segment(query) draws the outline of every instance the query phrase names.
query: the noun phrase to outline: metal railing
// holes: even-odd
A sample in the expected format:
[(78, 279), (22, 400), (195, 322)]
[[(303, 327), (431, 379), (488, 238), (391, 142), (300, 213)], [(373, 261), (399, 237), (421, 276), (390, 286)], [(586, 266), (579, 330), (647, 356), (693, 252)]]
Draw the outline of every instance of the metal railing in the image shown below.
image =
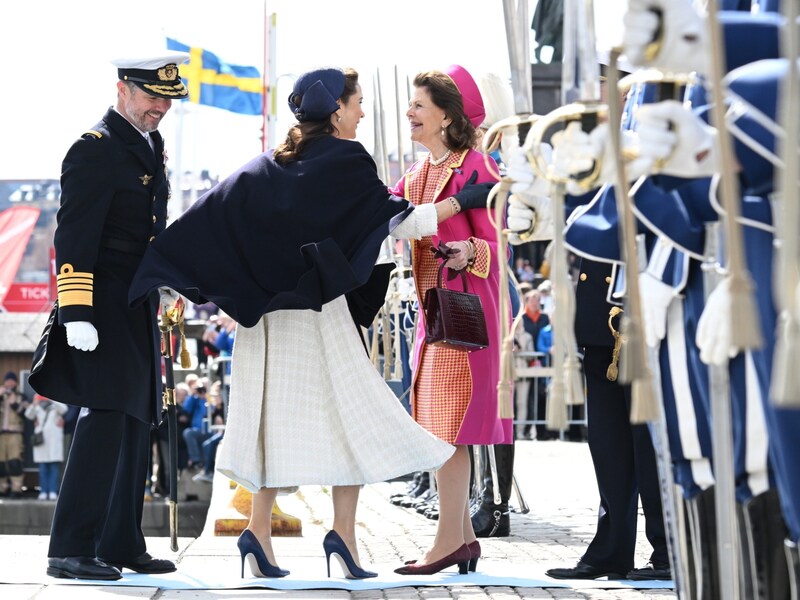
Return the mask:
[[(532, 389), (528, 393), (533, 395), (533, 401), (532, 408), (529, 403), (529, 413), (526, 419), (513, 421), (515, 428), (520, 425), (529, 425), (533, 428), (547, 424), (545, 419), (535, 417), (539, 414), (546, 414), (546, 411), (539, 411), (540, 402), (547, 402), (547, 396), (541, 398), (539, 381), (545, 379), (545, 384), (544, 388), (547, 389), (547, 380), (554, 376), (554, 367), (550, 365), (550, 354), (532, 351), (514, 351), (514, 359), (521, 358), (529, 362), (536, 360), (540, 363), (538, 365), (523, 367), (515, 367), (515, 383), (521, 379), (529, 379)], [(585, 404), (580, 406), (568, 406), (567, 430), (574, 426), (586, 426)], [(566, 429), (559, 432), (559, 437), (564, 440)]]

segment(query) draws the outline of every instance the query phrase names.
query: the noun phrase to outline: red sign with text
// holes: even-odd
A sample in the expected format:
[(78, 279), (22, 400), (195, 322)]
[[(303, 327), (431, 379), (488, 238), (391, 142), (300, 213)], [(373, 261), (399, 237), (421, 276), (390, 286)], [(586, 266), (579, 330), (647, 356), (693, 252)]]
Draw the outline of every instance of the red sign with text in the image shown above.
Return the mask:
[(11, 284), (5, 297), (2, 303), (3, 307), (9, 312), (29, 312), (36, 313), (48, 310), (51, 304), (50, 295), (50, 285), (47, 283), (20, 283), (16, 282)]

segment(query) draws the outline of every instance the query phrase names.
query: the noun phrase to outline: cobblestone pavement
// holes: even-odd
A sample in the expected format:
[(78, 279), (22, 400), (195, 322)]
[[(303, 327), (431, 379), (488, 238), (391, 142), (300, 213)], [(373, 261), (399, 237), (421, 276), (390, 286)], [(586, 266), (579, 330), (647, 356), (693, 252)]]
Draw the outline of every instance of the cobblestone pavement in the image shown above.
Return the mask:
[[(522, 494), (530, 509), (527, 514), (511, 514), (511, 537), (481, 540), (484, 562), (499, 561), (539, 572), (551, 567), (575, 565), (593, 536), (599, 499), (586, 443), (525, 441), (517, 443), (515, 472)], [(225, 598), (348, 599), (425, 599), (505, 600), (516, 599), (659, 600), (676, 599), (676, 593), (667, 589), (588, 589), (455, 586), (441, 587), (409, 587), (362, 591), (324, 590), (168, 590), (153, 588), (47, 585), (51, 581), (44, 577), (41, 585), (2, 585), (0, 595), (3, 599), (32, 598), (39, 600), (106, 597), (110, 595), (171, 600)], [(435, 523), (408, 509), (394, 507), (387, 501), (390, 494), (406, 489), (403, 482), (368, 485), (362, 493), (358, 516), (358, 532), (362, 564), (401, 564), (403, 558), (418, 556), (429, 546), (435, 533)], [(329, 488), (308, 485), (292, 495), (279, 497), (279, 504), (284, 511), (303, 519), (303, 538), (274, 538), (276, 557), (312, 555), (333, 519)], [(227, 561), (238, 570), (234, 538), (208, 538), (204, 536), (189, 546), (181, 561), (194, 552), (193, 560)], [(46, 536), (5, 536), (2, 540), (3, 555), (11, 554), (9, 540), (19, 539), (20, 547), (34, 547), (43, 555), (46, 551)], [(640, 518), (636, 557), (637, 566), (645, 565), (651, 550), (644, 534), (644, 519)], [(168, 557), (168, 539), (153, 538), (147, 541), (153, 555)], [(519, 507), (513, 497), (512, 506)]]

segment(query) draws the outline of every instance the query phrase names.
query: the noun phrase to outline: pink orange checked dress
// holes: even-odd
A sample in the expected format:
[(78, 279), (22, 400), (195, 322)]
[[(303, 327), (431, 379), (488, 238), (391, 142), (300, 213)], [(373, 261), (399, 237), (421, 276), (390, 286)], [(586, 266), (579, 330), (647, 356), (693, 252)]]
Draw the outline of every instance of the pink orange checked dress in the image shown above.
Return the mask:
[[(487, 444), (512, 443), (512, 419), (499, 419), (497, 403), (497, 383), (499, 378), (498, 305), (499, 265), (506, 260), (505, 248), (499, 260), (495, 230), (485, 211), (471, 209), (440, 223), (437, 234), (412, 241), (412, 265), (418, 297), (421, 304), (426, 290), (435, 285), (438, 263), (429, 248), (443, 242), (471, 240), (476, 250), (475, 263), (467, 269), (468, 290), (481, 296), (491, 346), (483, 350), (467, 353), (425, 344), (424, 314), (420, 313), (415, 342), (412, 405), (414, 419), (426, 429), (444, 441), (454, 444)], [(440, 165), (432, 165), (427, 158), (415, 164), (392, 191), (417, 205), (441, 201), (461, 189), (473, 171), (478, 171), (478, 182), (494, 180), (480, 153), (470, 150), (453, 154)], [(448, 283), (462, 288), (459, 278)]]

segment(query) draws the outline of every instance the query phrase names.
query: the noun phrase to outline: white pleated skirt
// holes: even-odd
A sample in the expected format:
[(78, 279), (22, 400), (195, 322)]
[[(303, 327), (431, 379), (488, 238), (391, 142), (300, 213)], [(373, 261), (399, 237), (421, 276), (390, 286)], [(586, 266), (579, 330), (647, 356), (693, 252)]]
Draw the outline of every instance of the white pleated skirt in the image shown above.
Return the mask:
[(349, 313), (345, 297), (340, 297), (322, 307), (322, 311), (286, 310), (268, 314), (253, 328), (237, 327), (232, 363), (231, 390), (226, 429), (216, 462), (217, 470), (253, 492), (263, 487), (285, 487), (310, 484), (327, 485), (353, 485), (379, 482), (417, 471), (437, 469), (453, 454), (454, 448), (420, 427), (409, 415), (368, 358), (358, 330)]

